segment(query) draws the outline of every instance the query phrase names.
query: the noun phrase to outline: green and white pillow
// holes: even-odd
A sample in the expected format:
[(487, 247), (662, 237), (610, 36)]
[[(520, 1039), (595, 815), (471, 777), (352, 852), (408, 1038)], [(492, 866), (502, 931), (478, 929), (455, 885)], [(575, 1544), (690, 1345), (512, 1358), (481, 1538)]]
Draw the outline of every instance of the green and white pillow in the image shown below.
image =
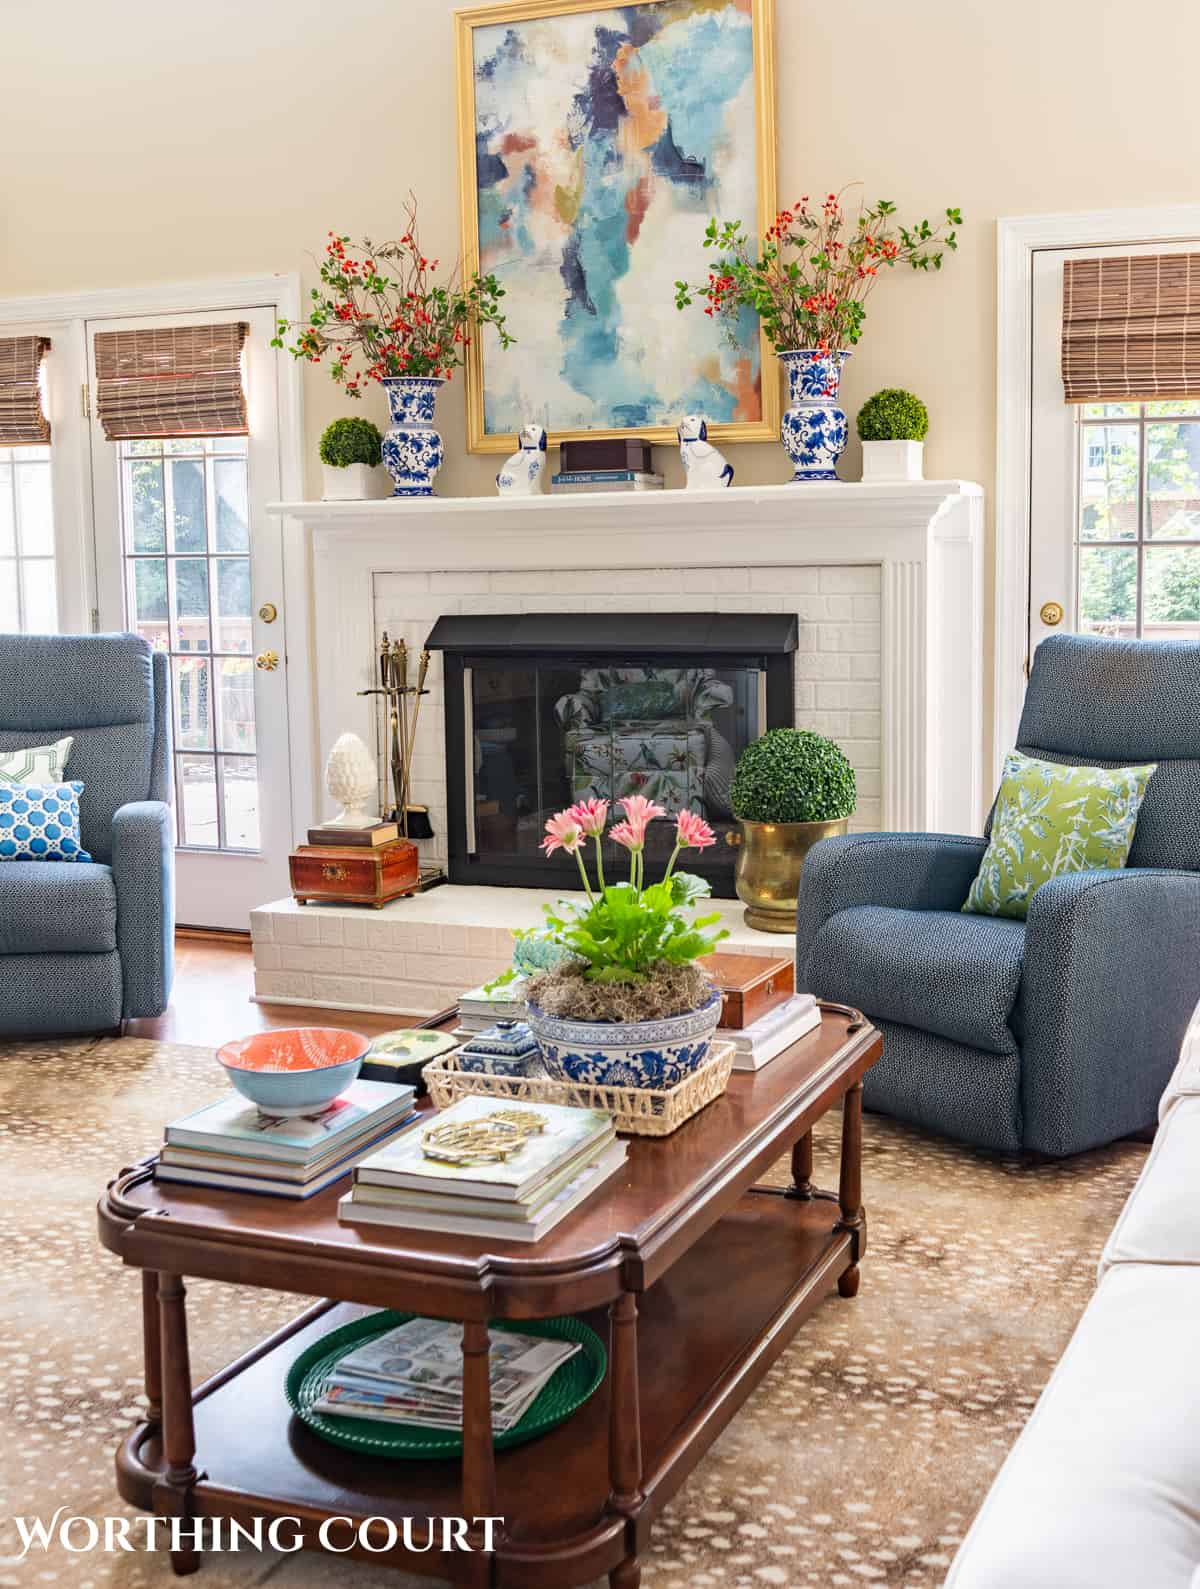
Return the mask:
[(52, 744), (15, 750), (0, 750), (0, 784), (56, 784), (62, 782), (68, 756), (73, 743), (73, 736), (68, 736)]
[(1034, 758), (1013, 749), (1007, 756), (993, 819), (990, 842), (962, 910), (968, 912), (1025, 919), (1032, 896), (1043, 883), (1062, 873), (1124, 868), (1132, 844), (1142, 800), (1157, 763), (1112, 769), (1063, 765)]

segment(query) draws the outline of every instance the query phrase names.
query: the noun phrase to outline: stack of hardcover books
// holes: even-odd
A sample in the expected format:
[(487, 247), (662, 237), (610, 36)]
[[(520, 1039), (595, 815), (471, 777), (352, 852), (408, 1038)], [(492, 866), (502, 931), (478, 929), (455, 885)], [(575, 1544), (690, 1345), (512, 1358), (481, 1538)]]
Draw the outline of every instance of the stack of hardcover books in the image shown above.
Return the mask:
[(374, 1148), (413, 1118), (413, 1087), (359, 1079), (327, 1108), (311, 1116), (286, 1118), (267, 1115), (235, 1092), (167, 1126), (155, 1173), (157, 1180), (306, 1200), (348, 1173), (355, 1158)]
[(735, 1044), (734, 1071), (756, 1071), (820, 1024), (820, 1012), (812, 995), (794, 992), (794, 961), (792, 957), (772, 957), (735, 952), (720, 951), (704, 958), (700, 963), (722, 992), (721, 1035)]
[[(428, 1126), (408, 1133), (357, 1164), (352, 1190), (339, 1201), (339, 1217), (345, 1221), (489, 1238), (507, 1242), (536, 1242), (617, 1173), (625, 1159), (625, 1145), (617, 1140), (611, 1114), (547, 1104), (515, 1104), (471, 1094), (430, 1119)], [(502, 1159), (456, 1162), (431, 1155), (430, 1131), (461, 1127), (465, 1138), (484, 1128), (503, 1130), (504, 1121), (526, 1126), (519, 1148)]]
[(318, 847), (354, 847), (377, 848), (382, 845), (391, 843), (399, 838), (399, 828), (396, 822), (381, 820), (362, 827), (353, 828), (329, 825), (308, 829), (308, 845)]
[(599, 469), (595, 470), (561, 471), (551, 477), (552, 492), (646, 491), (663, 489), (665, 479), (661, 474), (635, 469)]
[[(432, 1319), (416, 1318), (355, 1348), (337, 1363), (314, 1410), (343, 1416), (425, 1425), (433, 1428), (461, 1430), (463, 1421), (462, 1325)], [(492, 1426), (497, 1435), (512, 1429), (527, 1412), (553, 1374), (581, 1348), (574, 1342), (495, 1330), (489, 1331)]]
[(461, 995), (458, 1002), (458, 1032), (464, 1036), (490, 1029), (500, 1019), (522, 1020), (526, 1012), (526, 993), (527, 978), (517, 977), (502, 984), (486, 984), (471, 989)]
[(734, 1071), (757, 1071), (805, 1035), (820, 1025), (821, 1014), (813, 994), (794, 994), (746, 1027), (728, 1030), (721, 1035), (735, 1044)]

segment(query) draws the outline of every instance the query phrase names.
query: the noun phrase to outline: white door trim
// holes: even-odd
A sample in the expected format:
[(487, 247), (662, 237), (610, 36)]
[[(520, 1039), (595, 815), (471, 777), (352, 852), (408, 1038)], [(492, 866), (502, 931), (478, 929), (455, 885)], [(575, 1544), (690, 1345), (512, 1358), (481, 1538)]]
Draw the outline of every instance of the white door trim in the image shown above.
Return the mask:
[[(0, 299), (0, 322), (10, 326), (48, 321), (72, 323), (72, 340), (77, 350), (83, 350), (85, 321), (273, 305), (282, 319), (300, 319), (300, 278), (296, 272), (276, 273)], [(284, 537), (284, 597), (290, 614), (287, 683), (294, 838), (316, 822), (317, 791), (314, 682), (311, 664), (312, 602), (307, 548)], [(304, 456), (302, 370), (296, 360), (281, 352), (278, 364), (278, 389), (281, 485), (284, 499), (297, 500), (304, 496)], [(73, 452), (68, 476), (72, 483), (71, 506), (78, 513), (77, 540), (82, 552), (85, 530), (90, 540), (91, 499), (81, 493), (92, 475), (87, 424), (77, 423), (67, 441)], [(87, 606), (96, 606), (94, 571), (89, 568)]]
[(1034, 253), (1042, 250), (1176, 242), (1200, 236), (1200, 204), (1000, 218), (997, 239), (997, 444), (995, 506), (995, 585), (993, 781), (998, 781), (1005, 753), (1014, 745), (1024, 696), (1028, 640), (1031, 430), (1032, 408), (1032, 285)]

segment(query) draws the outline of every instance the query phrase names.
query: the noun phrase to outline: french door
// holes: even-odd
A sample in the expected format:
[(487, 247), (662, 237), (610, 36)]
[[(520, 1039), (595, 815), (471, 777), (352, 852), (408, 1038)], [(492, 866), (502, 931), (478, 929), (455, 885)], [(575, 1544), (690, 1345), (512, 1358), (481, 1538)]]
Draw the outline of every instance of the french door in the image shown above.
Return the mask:
[(95, 417), (90, 422), (99, 627), (139, 632), (169, 658), (173, 716), (178, 920), (181, 924), (245, 930), (250, 908), (288, 892), (287, 858), (291, 843), (283, 560), (280, 521), (266, 515), (266, 504), (281, 497), (277, 358), (269, 346), (277, 314), (272, 307), (88, 321), (88, 386), (95, 391), (95, 333), (241, 320), (250, 326), (243, 357), (250, 433), (246, 436), (109, 441)]
[(1197, 251), (1196, 240), (1178, 242), (1037, 251), (1033, 256), (1029, 655), (1047, 635), (1064, 630), (1146, 638), (1200, 638), (1200, 400), (1069, 405), (1064, 401), (1060, 368), (1063, 264), (1068, 259)]

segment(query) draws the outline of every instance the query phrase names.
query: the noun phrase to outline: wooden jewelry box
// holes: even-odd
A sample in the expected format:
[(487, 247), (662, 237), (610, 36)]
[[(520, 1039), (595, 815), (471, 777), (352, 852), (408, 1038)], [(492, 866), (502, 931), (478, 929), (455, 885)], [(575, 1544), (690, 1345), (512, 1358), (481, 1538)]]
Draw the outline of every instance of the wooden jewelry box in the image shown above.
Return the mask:
[(795, 988), (794, 959), (720, 951), (699, 960), (699, 964), (721, 991), (723, 1004), (719, 1027), (729, 1029), (741, 1029), (749, 1025), (793, 995)]
[(303, 846), (290, 854), (289, 863), (292, 892), (298, 903), (317, 901), (365, 904), (378, 909), (391, 900), (416, 892), (419, 884), (419, 854), (416, 844), (401, 838), (373, 848), (344, 846)]

